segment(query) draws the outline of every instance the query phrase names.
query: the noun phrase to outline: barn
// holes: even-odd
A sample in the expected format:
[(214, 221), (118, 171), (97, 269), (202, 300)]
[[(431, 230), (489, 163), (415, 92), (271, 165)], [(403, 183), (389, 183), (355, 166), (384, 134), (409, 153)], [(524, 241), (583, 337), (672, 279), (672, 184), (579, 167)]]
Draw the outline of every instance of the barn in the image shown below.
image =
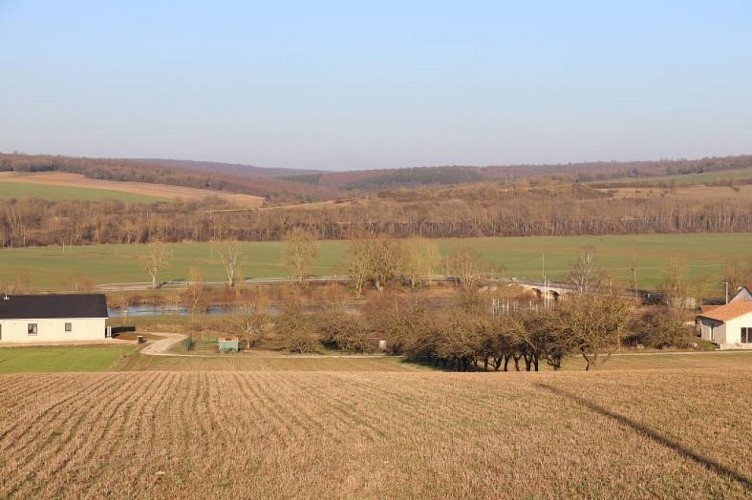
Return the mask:
[(27, 344), (74, 341), (86, 341), (103, 340), (106, 336), (105, 322), (108, 316), (105, 294), (60, 294), (38, 295), (14, 295), (2, 294), (0, 298), (0, 343), (23, 343)]

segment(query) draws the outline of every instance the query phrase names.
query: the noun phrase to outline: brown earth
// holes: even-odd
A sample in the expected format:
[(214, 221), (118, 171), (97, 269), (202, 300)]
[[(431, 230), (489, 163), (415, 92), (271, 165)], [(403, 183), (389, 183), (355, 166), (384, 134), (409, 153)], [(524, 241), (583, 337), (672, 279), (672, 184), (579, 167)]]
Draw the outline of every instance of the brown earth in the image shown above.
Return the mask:
[(0, 375), (0, 497), (5, 498), (654, 498), (748, 498), (752, 490), (752, 430), (748, 418), (752, 396), (748, 363), (731, 368), (562, 373), (322, 372), (177, 371)]

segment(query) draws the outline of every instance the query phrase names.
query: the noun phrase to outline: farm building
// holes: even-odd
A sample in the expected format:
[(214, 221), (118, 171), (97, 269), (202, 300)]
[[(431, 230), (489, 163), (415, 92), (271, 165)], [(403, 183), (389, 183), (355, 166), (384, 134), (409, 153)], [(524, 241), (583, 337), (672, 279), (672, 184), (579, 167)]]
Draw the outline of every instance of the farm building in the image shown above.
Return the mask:
[(734, 295), (729, 301), (729, 303), (733, 302), (742, 301), (752, 301), (752, 285), (747, 285), (739, 288)]
[(728, 349), (733, 348), (752, 348), (752, 301), (741, 300), (708, 310), (698, 316), (697, 321), (700, 328), (700, 335), (703, 339), (715, 342), (722, 348)]
[(0, 296), (0, 343), (42, 343), (68, 341), (84, 341), (103, 340), (106, 335), (105, 322), (108, 316), (105, 294), (17, 295), (9, 295), (5, 294)]

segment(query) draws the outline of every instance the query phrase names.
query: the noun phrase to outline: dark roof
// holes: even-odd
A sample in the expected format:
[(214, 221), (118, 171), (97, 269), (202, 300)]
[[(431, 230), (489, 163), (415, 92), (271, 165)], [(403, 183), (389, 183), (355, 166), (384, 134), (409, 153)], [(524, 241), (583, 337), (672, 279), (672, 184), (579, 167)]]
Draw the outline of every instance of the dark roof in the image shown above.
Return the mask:
[(107, 318), (108, 314), (105, 294), (51, 294), (49, 295), (0, 295), (0, 319), (40, 319), (63, 318)]

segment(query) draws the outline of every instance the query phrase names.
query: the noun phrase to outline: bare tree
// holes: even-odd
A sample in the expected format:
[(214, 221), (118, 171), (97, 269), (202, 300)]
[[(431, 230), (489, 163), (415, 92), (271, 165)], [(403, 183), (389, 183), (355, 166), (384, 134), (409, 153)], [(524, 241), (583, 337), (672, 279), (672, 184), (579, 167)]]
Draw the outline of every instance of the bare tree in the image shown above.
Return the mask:
[(357, 239), (351, 241), (349, 245), (349, 251), (348, 270), (353, 286), (356, 297), (360, 297), (366, 284), (370, 278), (371, 260), (370, 254), (372, 249), (369, 241), (364, 239)]
[(195, 267), (191, 267), (189, 271), (189, 280), (186, 285), (185, 293), (188, 299), (190, 309), (192, 314), (194, 314), (200, 309), (204, 290), (205, 288), (205, 283), (203, 274), (199, 268)]
[(666, 267), (662, 281), (659, 285), (659, 290), (663, 296), (663, 300), (666, 306), (671, 309), (682, 309), (686, 307), (689, 293), (687, 284), (684, 277), (684, 266), (682, 261), (678, 257), (673, 256)]
[(265, 339), (267, 332), (271, 329), (270, 317), (266, 310), (269, 305), (258, 297), (254, 299), (238, 306), (230, 317), (230, 326), (234, 334), (238, 336), (245, 345), (246, 348), (252, 348)]
[(634, 303), (612, 290), (611, 293), (596, 293), (574, 295), (561, 302), (555, 310), (555, 322), (560, 333), (570, 340), (586, 361), (586, 370), (598, 366), (602, 353), (608, 359), (613, 351), (619, 347), (621, 337), (632, 317), (634, 310)]
[(221, 244), (215, 244), (212, 249), (212, 256), (216, 255), (225, 270), (228, 285), (232, 287), (235, 285), (239, 271), (241, 257), (242, 255), (237, 241), (228, 241)]
[(449, 258), (449, 272), (458, 278), (460, 286), (465, 290), (470, 291), (475, 290), (481, 277), (481, 260), (479, 254), (475, 251), (467, 247), (463, 246), (454, 251)]
[(319, 245), (314, 234), (306, 231), (300, 228), (294, 228), (285, 235), (286, 244), (284, 252), (284, 261), (292, 275), (296, 277), (302, 286), (306, 285), (310, 276), (311, 270), (314, 264), (320, 255)]
[(425, 238), (419, 238), (409, 241), (405, 257), (404, 272), (410, 283), (411, 288), (415, 287), (417, 283), (423, 280), (430, 285), (433, 274), (441, 261), (441, 256), (439, 252), (438, 247), (435, 243)]
[(741, 287), (747, 285), (750, 281), (750, 277), (752, 277), (752, 263), (746, 266), (737, 260), (726, 260), (723, 264), (723, 282), (727, 284), (729, 293), (731, 296)]
[(587, 293), (599, 291), (604, 279), (603, 273), (598, 268), (594, 248), (592, 247), (586, 247), (580, 251), (576, 263), (569, 269), (568, 280), (580, 293)]
[(399, 274), (403, 266), (404, 256), (402, 245), (399, 241), (389, 237), (385, 237), (372, 240), (368, 240), (372, 246), (369, 253), (371, 278), (376, 289), (381, 291), (383, 286), (391, 282), (393, 278)]
[(168, 268), (170, 257), (169, 250), (165, 244), (160, 241), (154, 241), (148, 245), (148, 253), (142, 260), (143, 267), (150, 275), (152, 282), (152, 288), (155, 289), (158, 287), (158, 276)]
[(305, 314), (300, 305), (292, 301), (286, 303), (283, 309), (274, 319), (274, 329), (285, 347), (291, 352), (295, 352), (301, 354), (317, 350), (320, 345), (316, 332), (316, 328), (311, 317)]

